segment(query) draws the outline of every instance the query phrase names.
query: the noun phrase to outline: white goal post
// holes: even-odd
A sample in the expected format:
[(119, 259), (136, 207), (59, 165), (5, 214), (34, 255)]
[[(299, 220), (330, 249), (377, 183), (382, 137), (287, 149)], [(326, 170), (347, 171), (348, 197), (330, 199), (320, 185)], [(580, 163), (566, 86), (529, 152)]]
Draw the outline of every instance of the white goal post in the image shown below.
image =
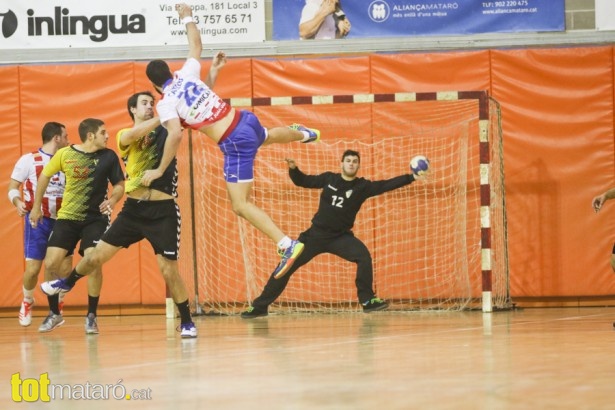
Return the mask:
[[(308, 228), (318, 205), (319, 190), (297, 188), (289, 179), (285, 158), (293, 158), (304, 173), (338, 172), (343, 151), (351, 148), (361, 153), (360, 176), (373, 180), (387, 179), (408, 172), (411, 156), (422, 154), (430, 158), (432, 171), (426, 179), (368, 200), (359, 212), (353, 232), (370, 248), (374, 266), (374, 285), (377, 295), (390, 303), (390, 310), (452, 310), (481, 309), (485, 312), (510, 308), (502, 136), (499, 105), (484, 91), (374, 94), (229, 99), (233, 106), (254, 111), (266, 128), (299, 122), (322, 131), (322, 141), (314, 144), (274, 144), (260, 148), (256, 162), (252, 200), (269, 215), (284, 232), (294, 238)], [(241, 311), (259, 294), (279, 260), (271, 240), (232, 212), (222, 174), (222, 154), (216, 144), (197, 132), (188, 131), (178, 153), (180, 206), (182, 211), (182, 240), (180, 254), (180, 271), (193, 297), (191, 301), (197, 314), (235, 314)], [(281, 313), (308, 311), (358, 311), (354, 281), (356, 265), (325, 253), (317, 257), (294, 274), (282, 296), (270, 307), (270, 311)]]

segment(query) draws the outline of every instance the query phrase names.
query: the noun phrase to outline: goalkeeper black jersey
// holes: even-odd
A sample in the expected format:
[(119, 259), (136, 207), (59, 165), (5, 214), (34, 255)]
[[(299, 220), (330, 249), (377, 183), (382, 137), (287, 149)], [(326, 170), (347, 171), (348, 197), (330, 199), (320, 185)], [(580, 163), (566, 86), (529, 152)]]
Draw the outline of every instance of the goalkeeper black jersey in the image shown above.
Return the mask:
[(401, 175), (387, 180), (377, 181), (371, 181), (361, 177), (348, 181), (343, 179), (340, 173), (327, 172), (317, 175), (306, 175), (297, 168), (289, 169), (289, 176), (295, 185), (306, 188), (322, 188), (318, 209), (312, 220), (313, 225), (324, 231), (332, 233), (343, 233), (351, 230), (354, 225), (356, 217), (363, 203), (369, 198), (411, 184), (414, 180), (414, 176), (410, 174)]

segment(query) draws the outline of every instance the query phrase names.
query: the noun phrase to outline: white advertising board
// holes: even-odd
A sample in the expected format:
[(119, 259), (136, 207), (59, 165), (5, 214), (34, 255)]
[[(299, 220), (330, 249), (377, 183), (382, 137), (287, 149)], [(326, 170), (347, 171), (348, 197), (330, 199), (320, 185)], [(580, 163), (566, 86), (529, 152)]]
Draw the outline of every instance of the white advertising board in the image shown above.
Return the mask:
[[(185, 26), (181, 24), (175, 10), (175, 2), (111, 0), (99, 1), (67, 0), (5, 1), (0, 7), (0, 49), (53, 49), (107, 47), (126, 47), (180, 45), (186, 45)], [(265, 0), (205, 0), (190, 2), (193, 9), (193, 17), (199, 29), (204, 44), (264, 42), (265, 38)]]
[(615, 1), (611, 0), (595, 0), (595, 14), (596, 30), (615, 30)]

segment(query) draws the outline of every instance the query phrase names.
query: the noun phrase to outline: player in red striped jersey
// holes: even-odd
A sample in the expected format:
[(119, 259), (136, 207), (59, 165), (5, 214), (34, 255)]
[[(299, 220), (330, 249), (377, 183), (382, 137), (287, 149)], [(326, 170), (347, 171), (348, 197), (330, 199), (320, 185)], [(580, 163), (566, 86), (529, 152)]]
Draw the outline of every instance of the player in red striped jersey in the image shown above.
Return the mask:
[[(33, 229), (29, 223), (24, 223), (24, 256), (26, 261), (23, 276), (23, 298), (19, 314), (19, 323), (23, 326), (30, 326), (32, 316), (32, 307), (34, 303), (34, 291), (45, 255), (48, 239), (57, 217), (57, 211), (61, 205), (65, 184), (65, 175), (59, 171), (52, 178), (43, 198), (42, 207), (43, 218), (38, 229)], [(20, 217), (28, 216), (32, 208), (38, 178), (43, 168), (58, 149), (69, 145), (68, 136), (65, 126), (57, 122), (48, 122), (42, 128), (42, 146), (35, 151), (25, 154), (19, 158), (15, 165), (9, 182), (8, 191), (9, 200), (16, 208), (17, 212)], [(62, 264), (62, 271), (70, 272), (72, 261), (72, 253), (65, 258)], [(20, 186), (22, 187), (23, 197), (20, 191)]]

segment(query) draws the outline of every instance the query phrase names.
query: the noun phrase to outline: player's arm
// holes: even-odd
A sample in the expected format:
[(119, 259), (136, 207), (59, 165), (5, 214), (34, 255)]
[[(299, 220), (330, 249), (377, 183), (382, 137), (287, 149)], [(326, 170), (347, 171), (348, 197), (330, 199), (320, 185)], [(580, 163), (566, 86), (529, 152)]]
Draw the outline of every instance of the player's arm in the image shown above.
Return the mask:
[(299, 28), (299, 34), (301, 39), (309, 39), (314, 37), (320, 28), (326, 17), (332, 14), (335, 10), (336, 5), (334, 0), (323, 0), (323, 1), (320, 7), (317, 11), (313, 18), (304, 22), (300, 23)]
[(29, 217), (32, 227), (36, 227), (37, 223), (42, 217), (42, 201), (52, 176), (58, 172), (63, 171), (62, 166), (62, 161), (63, 153), (65, 149), (61, 149), (56, 153), (44, 167), (37, 181), (37, 188), (34, 196), (33, 205)]
[(196, 24), (192, 19), (192, 9), (186, 3), (181, 3), (176, 6), (180, 20), (186, 25), (186, 29), (188, 40), (189, 49), (188, 58), (193, 58), (199, 60), (202, 52), (202, 47), (201, 36)]
[(119, 137), (119, 145), (122, 147), (127, 147), (137, 140), (143, 136), (148, 134), (161, 124), (159, 118), (157, 116), (136, 125), (129, 129), (122, 131)]
[(113, 186), (112, 191), (108, 198), (103, 201), (99, 206), (100, 212), (104, 214), (111, 214), (114, 207), (120, 200), (124, 194), (125, 176), (122, 170), (118, 156), (112, 150), (108, 150), (107, 154), (111, 157), (111, 166), (107, 175), (107, 179), (112, 186)]
[(26, 214), (26, 206), (21, 197), (21, 193), (19, 189), (22, 183), (18, 181), (11, 178), (9, 182), (8, 189), (8, 196), (10, 201), (16, 208), (19, 216), (22, 217)]
[(33, 203), (32, 209), (30, 212), (29, 219), (32, 227), (36, 227), (39, 221), (42, 217), (42, 200), (51, 179), (51, 177), (47, 176), (44, 172), (41, 173), (37, 182), (37, 187)]
[(207, 77), (204, 82), (208, 87), (213, 89), (215, 83), (219, 72), (226, 63), (226, 56), (224, 52), (218, 51), (214, 57), (213, 56), (212, 64), (209, 70)]
[(107, 200), (103, 201), (100, 205), (100, 209), (101, 213), (106, 214), (111, 214), (115, 205), (118, 203), (124, 194), (125, 182), (126, 181), (122, 180), (113, 185), (111, 194)]
[(167, 128), (168, 134), (163, 151), (163, 154), (159, 166), (155, 169), (145, 171), (141, 179), (141, 184), (144, 186), (149, 186), (153, 180), (161, 177), (172, 161), (175, 157), (182, 138), (182, 133), (181, 124), (178, 118), (171, 118), (163, 125)]
[(371, 181), (369, 185), (367, 190), (367, 194), (369, 197), (378, 195), (400, 188), (410, 184), (415, 181), (415, 176), (412, 174), (405, 174), (387, 180), (377, 181)]
[(603, 205), (607, 200), (615, 198), (615, 188), (611, 188), (602, 194), (593, 198), (592, 203), (595, 212), (599, 212)]
[(323, 188), (326, 183), (326, 177), (327, 173), (318, 175), (308, 175), (303, 173), (298, 167), (293, 159), (285, 159), (289, 167), (289, 176), (292, 182), (297, 186), (305, 188)]

